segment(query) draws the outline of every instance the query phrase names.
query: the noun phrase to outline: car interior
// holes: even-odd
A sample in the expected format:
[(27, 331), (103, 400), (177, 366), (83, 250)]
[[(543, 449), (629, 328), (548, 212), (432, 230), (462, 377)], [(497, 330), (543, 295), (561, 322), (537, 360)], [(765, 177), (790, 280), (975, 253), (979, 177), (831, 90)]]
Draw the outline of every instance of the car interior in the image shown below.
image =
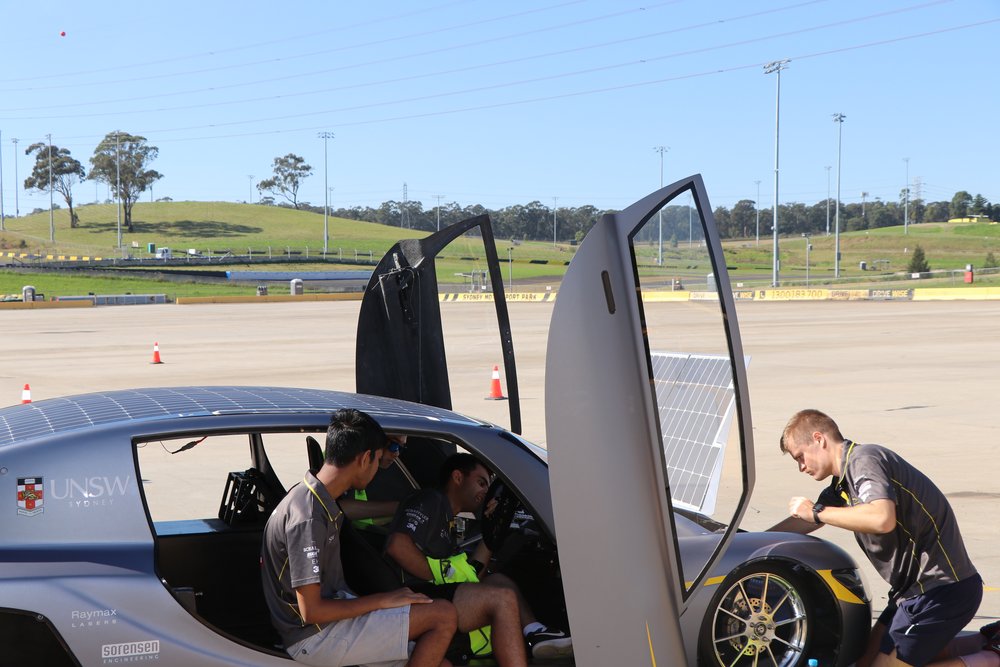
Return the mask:
[[(260, 553), (264, 525), (271, 512), (293, 485), (299, 483), (306, 467), (315, 472), (322, 465), (324, 432), (293, 431), (204, 434), (135, 443), (147, 510), (154, 533), (156, 573), (181, 606), (201, 622), (230, 639), (271, 654), (286, 657), (278, 635), (271, 624), (260, 581)], [(517, 581), (539, 619), (557, 627), (566, 627), (567, 621), (555, 544), (535, 525), (534, 519), (511, 489), (496, 479), (487, 498), (497, 498), (501, 509), (493, 513), (494, 521), (465, 515), (460, 545), (471, 553), (484, 537), (495, 547), (490, 570), (500, 571)], [(399, 574), (383, 556), (390, 517), (362, 522), (345, 521), (342, 531), (342, 558), (349, 587), (360, 595), (400, 588)], [(418, 488), (434, 484), (440, 464), (458, 447), (442, 439), (409, 436), (406, 448), (392, 465), (379, 471), (365, 492), (369, 500), (401, 500)], [(180, 488), (167, 481), (176, 477), (187, 478), (190, 498), (162, 497), (158, 488)]]

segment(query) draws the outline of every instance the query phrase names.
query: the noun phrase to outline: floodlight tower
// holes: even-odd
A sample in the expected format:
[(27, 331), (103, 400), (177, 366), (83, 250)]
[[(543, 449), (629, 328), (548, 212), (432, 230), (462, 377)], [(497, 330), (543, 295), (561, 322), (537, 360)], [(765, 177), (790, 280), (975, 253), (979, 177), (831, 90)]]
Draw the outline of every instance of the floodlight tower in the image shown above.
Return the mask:
[(759, 246), (760, 234), (760, 210), (759, 206), (760, 194), (760, 180), (754, 180), (757, 187), (757, 194), (755, 202), (756, 216), (756, 246), (760, 247)]
[(555, 246), (557, 242), (557, 205), (558, 197), (553, 197), (553, 203), (554, 201), (553, 210), (553, 245)]
[(48, 150), (48, 169), (49, 185), (50, 207), (50, 241), (55, 242), (54, 214), (53, 193), (52, 155), (52, 151), (51, 134), (47, 134)]
[(117, 225), (117, 247), (120, 251), (123, 245), (121, 223), (122, 225), (121, 214), (121, 188), (120, 165), (120, 144), (119, 131), (115, 130), (116, 150), (116, 170), (115, 185), (116, 203)]
[[(5, 229), (4, 222), (5, 214), (4, 216), (3, 199), (3, 189), (2, 166), (2, 150), (0, 150), (0, 231), (3, 231)], [(2, 136), (1, 132), (0, 136)]]
[(772, 272), (772, 286), (776, 288), (779, 284), (779, 256), (778, 233), (779, 153), (780, 115), (780, 87), (781, 71), (786, 68), (791, 59), (784, 59), (764, 64), (764, 74), (777, 73), (775, 116), (775, 156), (774, 179), (773, 222), (773, 249)]
[(830, 174), (831, 166), (827, 165), (825, 168), (827, 172), (828, 192), (826, 202), (826, 235), (829, 236), (830, 232)]
[[(657, 264), (662, 266), (663, 262), (663, 247), (662, 220), (663, 213), (661, 207), (658, 213), (658, 247)], [(660, 145), (653, 147), (653, 151), (660, 153), (660, 187), (662, 190), (663, 184), (663, 154), (668, 151), (669, 147)]]
[(328, 251), (329, 237), (329, 196), (328, 173), (328, 153), (327, 149), (328, 139), (334, 138), (334, 132), (323, 131), (318, 133), (318, 137), (323, 139), (324, 143), (324, 190), (325, 194), (324, 217), (324, 243), (323, 248), (324, 258)]
[(837, 197), (835, 205), (835, 216), (836, 220), (835, 235), (835, 278), (840, 278), (840, 241), (839, 237), (840, 227), (840, 221), (839, 214), (841, 191), (841, 170), (842, 126), (843, 122), (846, 118), (846, 115), (838, 112), (833, 114), (833, 120), (838, 124), (838, 153), (837, 166), (838, 170), (837, 191)]
[(909, 179), (909, 163), (910, 157), (903, 158), (906, 165), (906, 183), (904, 191), (904, 235), (908, 234), (908, 210), (910, 186)]
[(12, 138), (11, 140), (14, 146), (14, 158), (15, 180), (14, 188), (15, 200), (15, 217), (19, 217), (18, 182), (18, 158), (17, 145), (20, 139), (16, 138)]

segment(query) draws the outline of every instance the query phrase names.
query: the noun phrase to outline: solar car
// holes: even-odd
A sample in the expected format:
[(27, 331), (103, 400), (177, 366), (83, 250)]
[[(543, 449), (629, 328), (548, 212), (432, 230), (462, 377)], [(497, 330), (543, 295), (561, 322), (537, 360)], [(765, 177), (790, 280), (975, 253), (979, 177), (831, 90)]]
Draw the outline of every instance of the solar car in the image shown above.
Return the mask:
[[(737, 530), (753, 486), (753, 452), (744, 355), (723, 256), (701, 179), (694, 175), (652, 194), (619, 214), (606, 216), (585, 238), (563, 281), (553, 310), (546, 365), (546, 449), (522, 439), (514, 347), (491, 227), (486, 217), (474, 218), (419, 240), (402, 241), (390, 249), (371, 276), (358, 318), (355, 392), (279, 387), (172, 387), (90, 393), (0, 409), (0, 551), (0, 664), (107, 665), (153, 662), (162, 666), (291, 665), (269, 620), (260, 585), (259, 556), (263, 524), (284, 493), (323, 461), (320, 444), (331, 412), (347, 406), (367, 411), (391, 434), (406, 435), (408, 445), (395, 465), (377, 475), (368, 493), (370, 499), (397, 499), (432, 482), (444, 457), (461, 449), (479, 456), (496, 476), (487, 496), (497, 501), (497, 512), (460, 521), (460, 542), (470, 550), (482, 539), (494, 550), (493, 567), (516, 579), (541, 621), (572, 630), (576, 665), (641, 664), (764, 665), (851, 664), (866, 641), (871, 609), (855, 562), (842, 549), (814, 537)], [(499, 426), (453, 411), (434, 260), (455, 240), (471, 236), (484, 243), (507, 383), (511, 423)], [(399, 586), (382, 555), (386, 529), (377, 523), (345, 526), (342, 558), (349, 582), (361, 594)], [(686, 243), (662, 245), (661, 228), (690, 224)]]

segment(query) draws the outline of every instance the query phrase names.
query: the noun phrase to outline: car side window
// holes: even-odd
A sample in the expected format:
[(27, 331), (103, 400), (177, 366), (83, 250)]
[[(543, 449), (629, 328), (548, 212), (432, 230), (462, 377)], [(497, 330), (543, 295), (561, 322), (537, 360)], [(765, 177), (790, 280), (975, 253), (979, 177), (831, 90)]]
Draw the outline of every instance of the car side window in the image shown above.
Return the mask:
[(217, 517), (229, 472), (246, 470), (251, 467), (250, 434), (204, 435), (136, 442), (136, 457), (147, 509), (154, 526), (158, 523), (179, 521), (212, 519)]
[(266, 457), (278, 479), (285, 489), (290, 489), (302, 480), (305, 474), (310, 468), (307, 440), (309, 436), (318, 443), (321, 454), (325, 444), (325, 433), (282, 432), (278, 433), (263, 433), (261, 436)]

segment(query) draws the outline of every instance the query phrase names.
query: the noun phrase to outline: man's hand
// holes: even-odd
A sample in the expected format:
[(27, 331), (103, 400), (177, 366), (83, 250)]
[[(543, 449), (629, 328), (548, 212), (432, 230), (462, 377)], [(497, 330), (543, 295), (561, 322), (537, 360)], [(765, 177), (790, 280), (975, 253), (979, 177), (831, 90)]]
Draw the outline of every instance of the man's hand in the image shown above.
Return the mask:
[[(896, 504), (890, 499), (877, 499), (867, 503), (843, 507), (827, 507), (820, 516), (823, 524), (867, 534), (883, 534), (893, 531), (896, 527)], [(789, 502), (789, 512), (792, 516), (815, 525), (812, 514), (814, 502), (804, 497), (794, 497)]]
[(427, 604), (432, 602), (432, 599), (423, 594), (414, 592), (409, 588), (403, 588), (392, 591), (376, 594), (380, 608), (384, 609), (401, 607), (414, 604)]
[(482, 513), (484, 517), (491, 517), (493, 513), (496, 509), (499, 502), (497, 498), (493, 498), (487, 502), (484, 508)]
[(810, 499), (803, 497), (793, 497), (789, 502), (789, 514), (793, 517), (813, 523), (813, 518), (812, 511), (814, 504)]

